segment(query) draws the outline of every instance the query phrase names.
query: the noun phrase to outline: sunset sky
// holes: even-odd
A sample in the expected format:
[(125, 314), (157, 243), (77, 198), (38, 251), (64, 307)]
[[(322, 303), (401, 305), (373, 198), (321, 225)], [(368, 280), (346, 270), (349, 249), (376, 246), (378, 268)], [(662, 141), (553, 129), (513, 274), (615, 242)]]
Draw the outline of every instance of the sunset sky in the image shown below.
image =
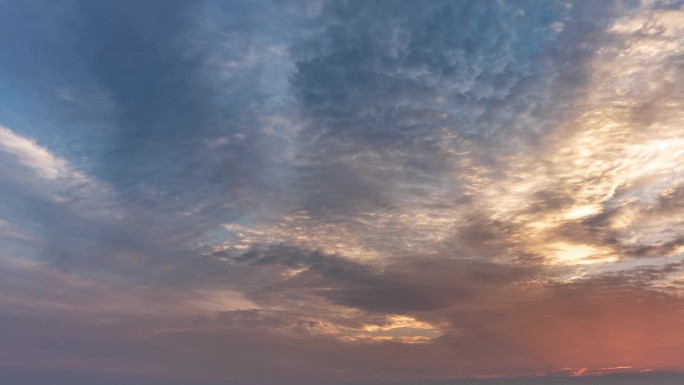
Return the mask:
[(684, 384), (684, 330), (684, 1), (453, 0), (441, 1), (0, 0), (0, 383), (10, 385), (635, 385)]

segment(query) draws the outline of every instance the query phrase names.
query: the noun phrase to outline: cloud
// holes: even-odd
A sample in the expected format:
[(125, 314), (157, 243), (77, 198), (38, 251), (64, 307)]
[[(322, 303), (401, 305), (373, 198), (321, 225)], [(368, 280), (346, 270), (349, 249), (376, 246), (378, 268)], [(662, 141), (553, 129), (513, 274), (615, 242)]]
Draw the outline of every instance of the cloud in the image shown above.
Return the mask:
[(65, 161), (56, 157), (50, 153), (44, 148), (31, 141), (16, 134), (10, 130), (4, 127), (0, 127), (0, 146), (4, 152), (8, 153), (17, 157), (21, 163), (45, 179), (53, 180), (66, 174), (66, 168)]
[[(471, 383), (473, 378), (512, 377), (487, 381), (496, 384), (535, 383), (534, 375), (562, 384), (575, 372), (573, 383), (620, 367), (629, 372), (678, 370), (682, 343), (682, 206), (681, 9), (676, 3), (418, 1), (336, 2), (120, 2), (108, 4), (74, 1), (59, 7), (31, 3), (0, 8), (0, 42), (14, 53), (0, 58), (0, 88), (12, 90), (0, 108), (6, 128), (0, 128), (0, 256), (0, 325), (5, 331), (0, 351), (1, 372), (30, 381), (47, 371), (79, 381), (229, 382), (239, 384), (376, 383), (401, 382)], [(598, 381), (662, 378), (625, 375)]]
[[(306, 210), (318, 217), (354, 216), (366, 211), (379, 211), (401, 205), (413, 188), (417, 196), (421, 188), (429, 193), (443, 187), (440, 180), (452, 173), (465, 172), (452, 162), (451, 151), (458, 153), (497, 133), (515, 135), (516, 130), (534, 130), (539, 112), (549, 98), (554, 77), (553, 62), (540, 53), (558, 37), (552, 32), (543, 36), (534, 31), (548, 27), (553, 20), (543, 21), (533, 15), (547, 11), (551, 18), (564, 18), (563, 9), (550, 4), (544, 9), (509, 3), (483, 4), (472, 2), (455, 4), (446, 2), (423, 4), (407, 2), (398, 7), (392, 3), (381, 2), (363, 5), (343, 2), (326, 4), (317, 20), (320, 32), (296, 45), (293, 50), (297, 68), (292, 80), (292, 88), (299, 101), (306, 125), (302, 132), (301, 186), (306, 198)], [(448, 148), (444, 142), (454, 138), (461, 143), (462, 148)], [(454, 194), (462, 194), (456, 183)]]

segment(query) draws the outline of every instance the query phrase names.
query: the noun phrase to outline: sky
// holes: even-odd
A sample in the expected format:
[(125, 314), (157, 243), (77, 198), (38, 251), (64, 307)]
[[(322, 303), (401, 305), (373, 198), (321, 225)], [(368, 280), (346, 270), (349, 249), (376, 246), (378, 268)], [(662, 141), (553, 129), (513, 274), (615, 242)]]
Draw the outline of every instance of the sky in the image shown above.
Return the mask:
[(281, 1), (187, 0), (0, 0), (0, 383), (15, 385), (496, 385), (671, 385), (684, 383), (684, 1), (452, 0)]

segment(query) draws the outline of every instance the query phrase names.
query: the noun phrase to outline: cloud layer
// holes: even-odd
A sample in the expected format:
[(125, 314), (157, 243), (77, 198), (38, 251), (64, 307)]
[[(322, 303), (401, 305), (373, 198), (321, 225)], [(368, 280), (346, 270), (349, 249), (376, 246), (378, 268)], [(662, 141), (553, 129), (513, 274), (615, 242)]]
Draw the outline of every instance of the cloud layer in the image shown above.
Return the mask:
[(264, 1), (124, 1), (105, 3), (88, 1), (0, 3), (0, 42), (10, 53), (0, 57), (0, 299), (0, 377), (30, 385), (48, 377), (64, 383), (254, 384), (381, 383), (415, 384), (622, 383), (677, 383), (683, 334), (684, 170), (682, 53), (684, 49), (684, 6), (676, 1), (557, 1), (530, 1), (315, 1), (281, 3)]

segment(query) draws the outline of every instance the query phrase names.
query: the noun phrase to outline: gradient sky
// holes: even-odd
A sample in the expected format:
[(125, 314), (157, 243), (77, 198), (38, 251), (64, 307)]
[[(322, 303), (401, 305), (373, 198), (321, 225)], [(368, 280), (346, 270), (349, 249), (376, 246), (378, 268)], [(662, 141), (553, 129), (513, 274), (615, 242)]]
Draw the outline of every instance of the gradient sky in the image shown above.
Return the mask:
[(684, 2), (663, 0), (599, 1), (529, 0), (379, 1), (0, 0), (0, 383), (12, 385), (193, 385), (450, 384), (535, 385), (682, 384), (684, 368)]

